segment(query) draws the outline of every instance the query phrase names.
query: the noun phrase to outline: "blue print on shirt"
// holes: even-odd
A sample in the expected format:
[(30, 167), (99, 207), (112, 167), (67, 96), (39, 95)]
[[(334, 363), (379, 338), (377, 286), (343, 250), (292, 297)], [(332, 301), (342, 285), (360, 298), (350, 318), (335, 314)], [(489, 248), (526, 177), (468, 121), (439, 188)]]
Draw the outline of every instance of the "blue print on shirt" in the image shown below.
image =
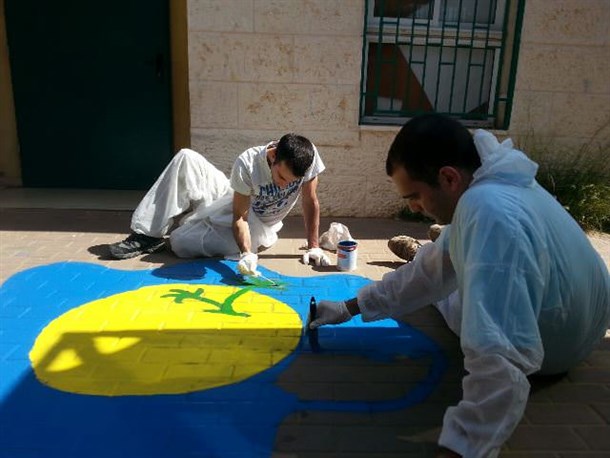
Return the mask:
[(301, 178), (290, 183), (283, 189), (272, 183), (259, 187), (259, 193), (254, 198), (252, 204), (252, 208), (258, 216), (271, 216), (279, 213), (289, 204), (291, 195), (298, 192), (303, 179)]

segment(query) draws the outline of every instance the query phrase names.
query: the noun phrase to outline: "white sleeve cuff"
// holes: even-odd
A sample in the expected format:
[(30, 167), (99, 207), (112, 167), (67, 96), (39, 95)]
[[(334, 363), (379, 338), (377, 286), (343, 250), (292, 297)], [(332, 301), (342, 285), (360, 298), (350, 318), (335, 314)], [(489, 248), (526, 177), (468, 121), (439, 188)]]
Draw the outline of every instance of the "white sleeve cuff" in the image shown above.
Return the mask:
[[(439, 446), (441, 446), (451, 450), (466, 458), (470, 452), (469, 449), (469, 444), (466, 437), (453, 429), (444, 426), (438, 441)], [(482, 458), (496, 458), (499, 456), (500, 448), (496, 448), (492, 450), (487, 450)]]
[(375, 321), (388, 318), (379, 308), (375, 306), (373, 299), (374, 289), (376, 286), (376, 281), (363, 287), (359, 290), (357, 296), (358, 304), (361, 314), (362, 320), (365, 322)]
[[(468, 452), (468, 441), (466, 436), (458, 433), (457, 431), (444, 425), (441, 432), (438, 442), (439, 446), (447, 448), (457, 453), (462, 456), (466, 456)], [(450, 408), (446, 411), (448, 412), (453, 408)]]

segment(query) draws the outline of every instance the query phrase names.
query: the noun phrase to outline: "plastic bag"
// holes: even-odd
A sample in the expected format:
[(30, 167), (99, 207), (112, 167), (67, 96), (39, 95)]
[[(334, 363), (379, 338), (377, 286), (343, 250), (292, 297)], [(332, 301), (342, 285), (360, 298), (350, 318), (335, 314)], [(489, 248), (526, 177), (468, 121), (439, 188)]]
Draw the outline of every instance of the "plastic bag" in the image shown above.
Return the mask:
[(330, 225), (329, 230), (323, 233), (320, 237), (319, 243), (321, 247), (327, 250), (337, 250), (337, 245), (340, 241), (349, 240), (354, 240), (351, 235), (348, 228), (344, 225), (333, 221)]

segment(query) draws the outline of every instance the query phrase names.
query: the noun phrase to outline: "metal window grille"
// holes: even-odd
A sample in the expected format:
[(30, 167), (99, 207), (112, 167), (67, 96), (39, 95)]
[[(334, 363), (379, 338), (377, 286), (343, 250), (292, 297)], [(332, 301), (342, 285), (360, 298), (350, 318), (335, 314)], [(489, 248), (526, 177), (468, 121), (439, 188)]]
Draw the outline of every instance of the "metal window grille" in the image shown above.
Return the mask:
[(361, 124), (402, 124), (410, 117), (432, 111), (458, 118), (467, 125), (507, 129), (510, 120), (521, 25), (525, 0), (366, 0), (360, 111)]

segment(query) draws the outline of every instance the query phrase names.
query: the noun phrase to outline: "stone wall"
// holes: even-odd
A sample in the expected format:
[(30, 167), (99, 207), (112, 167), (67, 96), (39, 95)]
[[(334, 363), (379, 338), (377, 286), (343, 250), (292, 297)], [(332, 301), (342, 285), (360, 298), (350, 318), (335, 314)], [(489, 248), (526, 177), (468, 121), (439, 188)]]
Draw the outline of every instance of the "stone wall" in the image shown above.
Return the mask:
[(310, 138), (320, 150), (327, 169), (320, 179), (321, 210), (324, 215), (376, 216), (394, 214), (401, 205), (384, 171), (385, 154), (397, 129), (360, 128), (358, 122), (364, 1), (354, 0), (189, 0), (189, 68), (191, 100), (192, 145), (225, 171), (229, 170), (236, 155), (249, 146), (264, 143), (292, 130)]
[(514, 136), (534, 136), (533, 140), (544, 145), (555, 145), (558, 149), (578, 147), (592, 140), (596, 143), (610, 146), (610, 0), (527, 0), (525, 12), (512, 120), (509, 132)]
[[(390, 216), (400, 210), (403, 204), (384, 172), (385, 155), (398, 127), (358, 126), (364, 0), (189, 0), (189, 72), (192, 146), (225, 171), (229, 171), (234, 158), (247, 147), (277, 138), (289, 130), (308, 136), (317, 145), (328, 168), (320, 178), (321, 213), (328, 216)], [(610, 2), (606, 0), (528, 0), (525, 13), (516, 89), (510, 129), (499, 134), (522, 138), (533, 135), (561, 146), (574, 146), (588, 141), (610, 118), (609, 26), (610, 22)]]

